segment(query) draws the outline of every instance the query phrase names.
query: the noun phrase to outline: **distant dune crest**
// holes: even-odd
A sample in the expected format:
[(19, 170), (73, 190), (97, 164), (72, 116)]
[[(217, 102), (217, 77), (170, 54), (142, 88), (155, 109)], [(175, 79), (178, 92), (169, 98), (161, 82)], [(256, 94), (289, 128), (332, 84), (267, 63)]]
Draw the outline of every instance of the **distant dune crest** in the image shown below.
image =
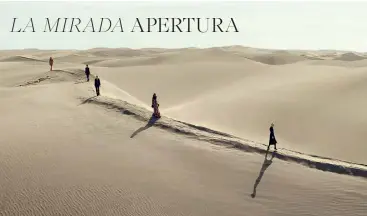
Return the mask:
[(355, 53), (349, 52), (345, 53), (344, 53), (339, 56), (334, 58), (334, 60), (349, 61), (355, 61), (367, 59), (367, 56), (363, 56)]
[[(263, 64), (270, 65), (281, 65), (299, 63), (303, 62), (312, 64), (317, 63), (317, 64), (334, 65), (328, 61), (333, 60), (346, 62), (367, 60), (367, 55), (364, 53), (360, 53), (336, 51), (288, 51), (280, 50), (258, 49), (249, 47), (237, 46), (229, 46), (227, 47), (218, 47), (201, 49), (197, 48), (186, 48), (174, 49), (152, 48), (139, 49), (121, 48), (110, 49), (108, 48), (96, 48), (88, 50), (78, 50), (64, 51), (63, 55), (55, 56), (55, 61), (68, 62), (76, 58), (82, 58), (87, 57), (96, 58), (96, 60), (91, 59), (85, 62), (92, 65), (107, 67), (129, 66), (141, 64), (146, 65), (161, 63), (183, 63), (187, 61), (225, 61), (248, 62), (249, 60)], [(0, 58), (1, 62), (10, 62), (27, 60), (40, 61), (47, 61), (49, 56), (52, 52), (43, 51), (34, 49), (29, 49), (22, 51), (28, 55), (17, 55)], [(1, 51), (0, 56), (11, 53), (11, 51)], [(40, 57), (39, 53), (43, 54)], [(343, 67), (343, 64), (338, 65)]]

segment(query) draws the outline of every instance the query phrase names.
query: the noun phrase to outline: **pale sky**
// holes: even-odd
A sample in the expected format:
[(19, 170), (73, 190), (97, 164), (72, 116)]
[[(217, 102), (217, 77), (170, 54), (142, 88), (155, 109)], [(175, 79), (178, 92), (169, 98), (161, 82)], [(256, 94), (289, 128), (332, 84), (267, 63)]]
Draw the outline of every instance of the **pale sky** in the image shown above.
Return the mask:
[[(0, 49), (22, 49), (27, 48), (50, 49), (85, 49), (97, 47), (109, 47), (113, 48), (122, 47), (136, 48), (153, 47), (171, 48), (186, 47), (205, 47), (235, 45), (239, 45), (263, 48), (288, 49), (323, 49), (350, 50), (367, 52), (367, 2), (354, 2), (350, 1), (338, 2), (313, 2), (309, 1), (299, 2), (233, 2), (229, 3), (220, 2), (109, 2), (22, 2), (0, 1)], [(198, 17), (203, 18), (222, 17), (226, 24), (229, 17), (234, 17), (239, 33), (219, 33), (155, 33), (131, 32), (136, 17), (143, 21), (148, 17)], [(101, 17), (109, 17), (114, 25), (120, 16), (123, 21), (124, 32), (90, 33), (92, 32), (81, 33), (43, 32), (47, 17), (51, 19), (79, 17), (82, 21), (81, 26), (85, 26), (91, 17), (96, 21), (95, 26), (98, 26)], [(25, 33), (11, 32), (14, 17), (17, 17), (16, 28), (24, 28), (30, 17), (33, 18), (36, 33), (27, 32)], [(142, 22), (142, 26), (148, 25)]]

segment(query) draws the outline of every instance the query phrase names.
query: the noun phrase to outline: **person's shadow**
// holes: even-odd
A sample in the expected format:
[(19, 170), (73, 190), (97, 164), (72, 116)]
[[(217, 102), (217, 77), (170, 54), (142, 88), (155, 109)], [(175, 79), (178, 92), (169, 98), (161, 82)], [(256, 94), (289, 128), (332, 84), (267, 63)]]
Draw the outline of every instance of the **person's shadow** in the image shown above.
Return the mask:
[(85, 104), (91, 101), (92, 99), (97, 97), (98, 96), (94, 96), (90, 97), (86, 99), (82, 102), (78, 105), (81, 105)]
[(256, 190), (266, 170), (272, 163), (273, 158), (275, 157), (276, 151), (273, 151), (269, 160), (267, 157), (269, 152), (269, 148), (266, 152), (264, 161), (262, 166), (258, 177), (255, 182), (253, 190), (253, 193), (251, 195), (252, 198), (255, 198), (256, 194)]
[(159, 118), (154, 117), (154, 115), (152, 115), (152, 116), (149, 120), (147, 124), (145, 126), (141, 127), (134, 132), (130, 137), (130, 138), (134, 138), (135, 136), (143, 131), (148, 129), (149, 128), (154, 125), (154, 124)]

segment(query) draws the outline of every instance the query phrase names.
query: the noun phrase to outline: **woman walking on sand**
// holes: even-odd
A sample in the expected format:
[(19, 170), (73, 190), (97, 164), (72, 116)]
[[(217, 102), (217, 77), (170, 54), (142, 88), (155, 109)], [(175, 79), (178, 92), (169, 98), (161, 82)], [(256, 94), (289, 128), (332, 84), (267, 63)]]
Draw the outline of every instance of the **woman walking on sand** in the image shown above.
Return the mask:
[(162, 117), (160, 115), (159, 109), (158, 106), (159, 108), (159, 103), (157, 101), (157, 97), (155, 93), (154, 92), (152, 99), (152, 107), (154, 110), (153, 116), (157, 118), (158, 118)]
[(270, 145), (274, 145), (274, 149), (277, 150), (276, 146), (277, 142), (276, 137), (275, 139), (274, 128), (274, 123), (272, 123), (270, 129), (269, 127), (270, 133), (269, 142), (268, 149), (269, 151)]
[(52, 57), (50, 57), (49, 62), (50, 67), (50, 71), (54, 70), (53, 69), (53, 64), (54, 62)]

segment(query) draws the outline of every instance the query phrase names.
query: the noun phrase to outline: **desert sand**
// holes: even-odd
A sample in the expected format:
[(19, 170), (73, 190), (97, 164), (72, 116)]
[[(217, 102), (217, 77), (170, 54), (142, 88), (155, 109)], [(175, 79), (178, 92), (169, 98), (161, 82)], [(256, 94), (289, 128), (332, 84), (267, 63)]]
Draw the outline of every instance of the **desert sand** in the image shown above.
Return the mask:
[[(190, 48), (184, 49), (116, 49), (98, 48), (87, 50), (0, 50), (0, 129), (2, 133), (0, 140), (0, 215), (214, 215), (321, 215), (326, 216), (365, 215), (367, 211), (367, 163), (365, 137), (367, 130), (367, 69), (367, 54), (342, 51), (269, 50), (238, 46), (203, 49)], [(84, 68), (87, 63), (93, 76), (98, 75), (101, 80), (101, 96), (95, 97), (93, 77), (89, 83), (85, 81)], [(266, 152), (270, 125), (273, 121), (279, 150)], [(155, 92), (158, 96), (162, 119), (152, 119), (151, 96)], [(48, 58), (54, 57), (54, 71), (49, 71)]]

